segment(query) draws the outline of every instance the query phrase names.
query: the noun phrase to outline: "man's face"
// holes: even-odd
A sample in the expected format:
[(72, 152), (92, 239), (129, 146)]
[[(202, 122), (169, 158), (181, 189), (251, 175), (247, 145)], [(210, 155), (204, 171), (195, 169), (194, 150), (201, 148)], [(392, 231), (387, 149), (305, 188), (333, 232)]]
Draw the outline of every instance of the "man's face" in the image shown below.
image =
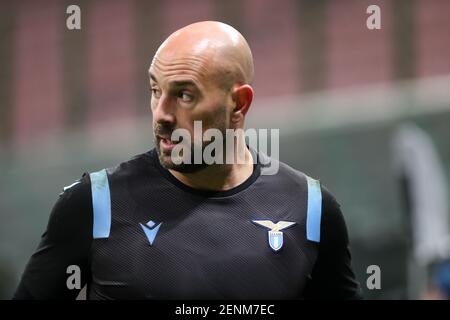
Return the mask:
[(203, 149), (211, 142), (203, 142), (201, 146), (195, 145), (194, 136), (194, 121), (202, 121), (202, 133), (209, 128), (219, 129), (225, 138), (225, 130), (229, 128), (230, 114), (233, 102), (229, 88), (225, 87), (219, 74), (213, 70), (214, 66), (208, 56), (199, 56), (166, 54), (160, 51), (155, 57), (150, 68), (150, 84), (152, 93), (151, 106), (153, 117), (153, 126), (156, 149), (161, 163), (164, 167), (182, 172), (194, 172), (204, 167), (204, 165), (174, 164), (171, 158), (171, 153), (176, 143), (171, 140), (171, 134), (176, 129), (184, 129), (188, 131), (191, 137), (191, 153), (193, 156), (195, 147)]

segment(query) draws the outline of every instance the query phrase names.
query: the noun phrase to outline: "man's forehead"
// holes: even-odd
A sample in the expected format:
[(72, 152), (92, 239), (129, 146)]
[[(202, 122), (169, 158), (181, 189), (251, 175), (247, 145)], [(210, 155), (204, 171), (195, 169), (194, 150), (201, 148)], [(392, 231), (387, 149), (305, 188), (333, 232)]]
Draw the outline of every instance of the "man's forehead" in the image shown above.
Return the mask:
[(184, 55), (173, 56), (169, 59), (157, 53), (153, 59), (149, 69), (149, 73), (152, 80), (157, 81), (164, 79), (169, 79), (177, 81), (186, 80), (191, 80), (198, 83), (200, 81), (206, 79), (212, 67), (208, 58), (201, 56)]
[(167, 56), (159, 54), (156, 54), (153, 59), (150, 68), (154, 67), (159, 69), (170, 68), (184, 67), (191, 68), (207, 68), (209, 63), (211, 65), (211, 60), (209, 57), (201, 55), (180, 54), (176, 55)]

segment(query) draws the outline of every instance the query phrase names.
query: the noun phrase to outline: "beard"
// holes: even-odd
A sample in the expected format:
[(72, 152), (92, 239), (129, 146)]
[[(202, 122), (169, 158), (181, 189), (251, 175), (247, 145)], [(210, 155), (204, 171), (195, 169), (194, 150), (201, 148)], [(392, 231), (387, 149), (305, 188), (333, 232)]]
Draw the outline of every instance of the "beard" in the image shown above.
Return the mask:
[[(157, 152), (160, 163), (165, 169), (172, 170), (182, 173), (194, 173), (200, 171), (211, 165), (204, 162), (203, 156), (205, 148), (214, 141), (201, 141), (200, 143), (196, 143), (192, 137), (191, 141), (183, 141), (183, 137), (177, 144), (185, 143), (190, 150), (190, 161), (183, 161), (178, 164), (173, 162), (172, 156), (172, 152), (164, 152), (161, 148), (161, 140), (160, 136), (166, 136), (171, 137), (173, 132), (176, 128), (170, 125), (164, 124), (156, 124), (154, 128), (154, 134), (155, 148)], [(222, 134), (223, 140), (223, 146), (225, 146), (226, 141), (226, 132), (225, 123), (221, 123), (213, 127), (219, 129)], [(202, 155), (200, 163), (194, 161), (194, 155), (199, 153)], [(202, 136), (203, 138), (203, 131)]]

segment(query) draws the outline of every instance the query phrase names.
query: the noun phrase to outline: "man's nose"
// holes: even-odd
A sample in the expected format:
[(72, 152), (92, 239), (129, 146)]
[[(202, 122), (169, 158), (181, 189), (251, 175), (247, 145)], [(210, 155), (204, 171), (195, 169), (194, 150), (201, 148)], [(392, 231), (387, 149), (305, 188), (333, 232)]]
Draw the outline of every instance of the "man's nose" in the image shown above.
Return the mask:
[(171, 101), (170, 97), (169, 97), (164, 94), (162, 94), (160, 98), (156, 101), (156, 104), (154, 108), (152, 108), (153, 118), (155, 122), (160, 123), (175, 123), (175, 119), (174, 108)]

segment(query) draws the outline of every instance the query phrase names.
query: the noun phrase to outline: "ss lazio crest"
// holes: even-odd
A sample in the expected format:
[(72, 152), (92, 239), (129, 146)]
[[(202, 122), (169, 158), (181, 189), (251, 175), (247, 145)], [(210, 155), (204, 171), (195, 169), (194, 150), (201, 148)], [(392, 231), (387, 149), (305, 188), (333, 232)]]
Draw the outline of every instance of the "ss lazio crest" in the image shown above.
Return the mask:
[(252, 222), (258, 225), (269, 229), (268, 234), (268, 241), (271, 248), (276, 252), (282, 248), (283, 244), (283, 232), (280, 231), (297, 224), (295, 223), (297, 222), (281, 221), (277, 222), (276, 224), (269, 220), (252, 220)]

